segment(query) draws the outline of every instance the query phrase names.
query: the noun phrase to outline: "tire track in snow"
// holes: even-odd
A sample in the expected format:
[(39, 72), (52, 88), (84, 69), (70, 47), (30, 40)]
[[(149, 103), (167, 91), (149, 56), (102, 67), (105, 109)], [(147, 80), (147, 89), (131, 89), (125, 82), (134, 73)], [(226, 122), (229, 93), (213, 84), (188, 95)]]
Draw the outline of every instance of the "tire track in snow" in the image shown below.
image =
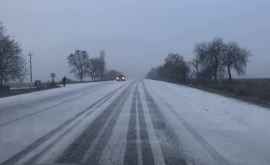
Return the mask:
[[(18, 164), (23, 164), (27, 165), (36, 164), (35, 162), (37, 162), (39, 158), (43, 155), (50, 149), (65, 136), (77, 126), (81, 123), (83, 119), (79, 119), (79, 120), (75, 122), (72, 126), (68, 128), (60, 135), (45, 147), (39, 152), (37, 153), (32, 157), (28, 160), (22, 160), (22, 162), (19, 161)], [(86, 117), (85, 115), (84, 119)]]
[(155, 132), (156, 135), (160, 142), (162, 154), (163, 154), (165, 163), (167, 165), (185, 165), (187, 164), (184, 158), (183, 154), (181, 150), (181, 145), (174, 130), (170, 128), (166, 122), (166, 120), (163, 115), (160, 109), (154, 101), (153, 99), (147, 90), (144, 83), (143, 84), (143, 90), (145, 94), (146, 100), (147, 105), (149, 110), (150, 116)]
[[(57, 103), (42, 109), (41, 110), (29, 113), (26, 114), (19, 117), (15, 118), (11, 120), (0, 123), (0, 127), (8, 126), (9, 125), (15, 122), (26, 119), (30, 117), (38, 115), (44, 112), (50, 111), (51, 110), (59, 106), (69, 102), (77, 100), (82, 97), (88, 94), (90, 92), (86, 91), (88, 92), (84, 92), (78, 96), (73, 97), (65, 99)], [(95, 91), (96, 91), (102, 87), (104, 86), (94, 85), (96, 86), (92, 86), (88, 87), (88, 89), (90, 88), (91, 89), (98, 86), (100, 88), (95, 88), (94, 92)], [(92, 90), (91, 92), (93, 92)]]
[[(93, 121), (77, 139), (66, 149), (62, 155), (58, 158), (57, 163), (78, 163), (85, 159), (85, 155), (91, 147), (97, 138), (101, 131), (105, 129), (104, 123), (114, 124), (114, 119), (110, 120), (109, 120), (112, 115), (116, 113), (116, 116), (114, 115), (115, 118), (117, 115), (115, 108), (119, 105), (119, 102), (124, 102), (120, 100), (125, 99), (128, 93), (129, 89), (132, 84), (130, 84), (103, 112)], [(104, 142), (100, 142), (97, 146), (104, 146), (105, 148)], [(99, 155), (95, 155), (96, 157), (94, 158), (99, 158), (100, 156)], [(98, 153), (99, 154), (102, 152)]]
[(114, 110), (109, 107), (108, 111), (109, 110), (114, 111), (116, 112), (112, 115), (107, 123), (105, 123), (105, 128), (103, 129), (95, 140), (92, 146), (88, 149), (87, 153), (84, 157), (83, 161), (81, 161), (81, 163), (88, 164), (100, 164), (100, 159), (104, 150), (108, 143), (110, 138), (111, 138), (113, 130), (120, 115), (123, 109), (123, 107), (131, 91), (131, 87), (128, 87), (127, 91), (124, 91), (127, 93), (123, 93), (123, 94), (120, 101), (118, 103)]
[[(71, 127), (68, 128), (52, 142), (44, 148), (43, 149), (42, 151), (37, 154), (25, 163), (23, 163), (27, 165), (30, 164), (34, 164), (34, 162), (37, 162), (39, 158), (43, 155), (49, 150), (54, 147), (54, 145), (58, 142), (71, 131), (83, 121), (83, 119), (87, 118), (90, 115), (96, 111), (88, 111), (85, 116), (81, 119), (80, 119), (74, 123)], [(96, 109), (100, 107), (106, 102), (111, 99), (111, 98), (114, 94), (113, 92), (110, 96), (109, 94), (108, 97), (103, 100), (104, 101), (98, 103), (95, 107), (92, 107)]]
[(123, 109), (113, 129), (112, 135), (111, 136), (107, 144), (102, 153), (102, 156), (100, 157), (99, 164), (106, 165), (123, 165), (124, 163), (124, 159), (126, 151), (127, 141), (127, 137), (129, 126), (131, 107), (133, 101), (133, 97), (135, 90), (133, 86), (130, 94), (125, 102), (124, 106), (122, 107)]
[[(226, 159), (212, 146), (192, 127), (186, 120), (181, 117), (179, 113), (177, 113), (175, 109), (167, 102), (166, 103), (165, 99), (160, 96), (156, 96), (159, 97), (159, 101), (163, 103), (170, 111), (182, 124), (186, 129), (203, 148), (207, 150), (207, 151), (211, 156), (217, 163), (217, 164), (222, 165), (230, 165), (231, 163)], [(146, 90), (145, 84), (143, 82), (144, 86), (145, 90)]]
[(130, 113), (130, 118), (128, 126), (128, 131), (126, 139), (127, 142), (125, 152), (124, 161), (124, 165), (137, 165), (138, 163), (138, 158), (137, 141), (137, 132), (136, 128), (137, 122), (137, 112), (136, 107), (137, 91), (137, 87), (136, 85), (135, 92), (133, 93), (132, 102)]
[[(38, 105), (41, 103), (48, 102), (60, 99), (65, 97), (68, 96), (76, 95), (81, 93), (85, 93), (85, 91), (89, 91), (89, 89), (95, 88), (101, 86), (113, 84), (110, 82), (105, 82), (107, 83), (97, 84), (91, 84), (90, 86), (82, 87), (78, 89), (74, 89), (70, 91), (65, 91), (56, 95), (50, 96), (46, 96), (42, 98), (38, 98), (34, 100), (29, 101), (27, 104), (23, 103), (16, 104), (16, 101), (14, 101), (10, 102), (10, 105), (5, 105), (7, 106), (1, 107), (0, 115), (3, 112), (11, 110), (17, 107), (24, 108), (30, 108), (34, 106)], [(43, 93), (36, 93), (37, 97), (38, 97)], [(25, 93), (28, 94), (32, 94), (30, 93)], [(38, 91), (36, 92), (40, 92), (42, 91)]]
[(47, 141), (55, 135), (73, 122), (80, 117), (88, 113), (87, 115), (90, 115), (92, 111), (89, 111), (92, 109), (97, 106), (100, 106), (110, 99), (117, 91), (124, 87), (124, 85), (123, 85), (112, 91), (103, 97), (99, 99), (84, 110), (78, 113), (73, 117), (67, 120), (56, 128), (50, 131), (50, 132), (43, 136), (38, 139), (24, 149), (13, 156), (7, 160), (1, 163), (0, 164), (1, 165), (14, 165), (14, 164), (22, 159), (33, 151), (38, 147)]
[(139, 123), (140, 141), (141, 142), (140, 145), (142, 157), (142, 161), (143, 165), (154, 165), (155, 163), (153, 154), (149, 138), (148, 129), (147, 124), (146, 126), (145, 116), (143, 110), (143, 108), (139, 93), (138, 91), (136, 96), (137, 100), (137, 107)]

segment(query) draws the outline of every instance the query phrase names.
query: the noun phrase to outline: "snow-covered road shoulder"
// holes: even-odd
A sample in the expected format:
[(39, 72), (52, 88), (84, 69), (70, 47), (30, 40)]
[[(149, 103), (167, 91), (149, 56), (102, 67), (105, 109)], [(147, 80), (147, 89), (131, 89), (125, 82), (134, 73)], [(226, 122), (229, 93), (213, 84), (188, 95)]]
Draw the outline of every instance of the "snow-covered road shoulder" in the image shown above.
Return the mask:
[[(201, 145), (205, 150), (203, 152), (209, 152), (209, 147), (215, 152), (214, 156), (221, 157), (213, 159), (225, 159), (221, 162), (232, 164), (254, 165), (255, 164), (266, 165), (270, 164), (270, 141), (270, 130), (268, 127), (270, 124), (270, 113), (269, 109), (246, 103), (230, 98), (228, 98), (189, 87), (183, 86), (158, 81), (146, 80), (144, 82), (157, 103), (164, 104), (162, 109), (169, 112), (169, 107), (173, 109), (184, 121), (192, 130), (194, 139), (196, 140), (196, 136), (200, 136), (202, 140)], [(183, 135), (181, 141), (190, 144), (185, 144), (185, 147), (194, 148), (198, 151), (198, 146), (194, 146), (197, 142), (193, 142), (189, 139), (185, 139)], [(200, 158), (200, 153), (197, 152), (193, 157)], [(205, 155), (205, 153), (201, 153), (201, 155)], [(165, 104), (168, 104), (166, 109)], [(213, 158), (213, 153), (211, 154)]]

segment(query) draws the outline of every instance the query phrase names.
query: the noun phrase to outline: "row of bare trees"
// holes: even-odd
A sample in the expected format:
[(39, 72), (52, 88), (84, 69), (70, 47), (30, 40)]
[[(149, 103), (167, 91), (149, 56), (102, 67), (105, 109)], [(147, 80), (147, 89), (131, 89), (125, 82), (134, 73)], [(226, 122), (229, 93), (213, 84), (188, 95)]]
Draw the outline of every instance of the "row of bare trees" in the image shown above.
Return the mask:
[(24, 78), (26, 70), (25, 68), (26, 60), (24, 59), (22, 55), (22, 51), (18, 43), (8, 35), (5, 33), (5, 29), (3, 25), (0, 22), (0, 88), (4, 87), (4, 86), (8, 81), (15, 80), (21, 80)]
[(68, 63), (71, 68), (70, 72), (74, 74), (75, 76), (76, 77), (80, 79), (80, 81), (84, 80), (87, 77), (91, 77), (92, 80), (103, 80), (106, 68), (105, 53), (104, 51), (101, 51), (99, 57), (96, 57), (90, 58), (89, 54), (84, 50), (77, 50), (73, 53), (72, 53), (67, 57)]
[(169, 54), (165, 59), (164, 64), (158, 67), (154, 68), (147, 74), (147, 78), (154, 79), (176, 82), (186, 82), (188, 78), (192, 79), (203, 80), (216, 80), (225, 79), (232, 80), (233, 73), (240, 75), (245, 73), (248, 61), (251, 54), (248, 50), (240, 47), (236, 42), (232, 42), (226, 43), (220, 38), (216, 38), (209, 42), (203, 42), (196, 45), (194, 50), (195, 56), (191, 62), (185, 61), (183, 57), (177, 54)]

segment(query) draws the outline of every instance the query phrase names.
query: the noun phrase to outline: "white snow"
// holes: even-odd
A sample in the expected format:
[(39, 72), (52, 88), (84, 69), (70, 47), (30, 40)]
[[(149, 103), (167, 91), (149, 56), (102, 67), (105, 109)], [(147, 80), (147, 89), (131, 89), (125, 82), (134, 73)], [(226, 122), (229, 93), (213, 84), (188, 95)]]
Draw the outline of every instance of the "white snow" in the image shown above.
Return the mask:
[[(144, 80), (147, 89), (150, 93), (157, 105), (160, 107), (169, 126), (173, 128), (181, 145), (183, 153), (186, 159), (190, 164), (203, 165), (221, 165), (225, 164), (240, 165), (270, 165), (270, 128), (270, 113), (269, 109), (250, 104), (244, 102), (184, 86), (162, 82), (149, 80)], [(67, 87), (9, 97), (0, 99), (0, 163), (16, 154), (24, 149), (36, 140), (85, 109), (96, 101), (110, 92), (124, 84), (127, 86), (128, 82), (100, 82), (96, 83), (92, 83), (69, 85)], [(111, 103), (111, 100), (119, 95), (123, 88), (107, 102), (98, 108), (94, 108), (95, 112), (86, 117), (82, 116), (41, 145), (33, 150), (30, 154), (25, 156), (20, 162), (26, 162), (34, 155), (41, 151), (71, 127), (79, 120), (84, 119), (78, 126), (69, 133), (37, 160), (38, 163), (48, 162), (52, 162), (84, 129), (90, 123)], [(126, 139), (132, 95), (129, 95), (127, 100), (119, 117), (115, 126), (108, 144), (105, 149), (101, 158), (104, 164), (121, 162), (125, 151)], [(163, 141), (157, 137), (150, 118), (146, 97), (144, 93), (142, 83), (138, 87), (143, 108), (153, 155), (156, 164), (164, 164), (163, 156), (161, 151), (160, 144)], [(112, 151), (116, 148), (117, 152)]]
[[(104, 82), (102, 83), (93, 83), (72, 85), (62, 88), (39, 92), (9, 97), (0, 99), (0, 124), (4, 123), (5, 125), (0, 125), (0, 163), (20, 151), (39, 138), (45, 135), (50, 131), (58, 126), (65, 121), (69, 119), (85, 109), (99, 99), (115, 89), (124, 84), (122, 83)], [(28, 114), (48, 108), (49, 106), (49, 110), (28, 117)], [(55, 100), (45, 100), (49, 97), (52, 97), (63, 94), (62, 97)], [(70, 98), (71, 97), (73, 98), (62, 104), (58, 104), (61, 100)], [(19, 119), (23, 116), (27, 116), (26, 118)], [(17, 117), (19, 120), (13, 122)], [(36, 103), (35, 100), (41, 101)], [(6, 123), (9, 121), (13, 121), (10, 123)], [(26, 105), (24, 107), (20, 104)], [(57, 105), (52, 107), (51, 105)], [(7, 120), (5, 117), (6, 114)]]
[(144, 112), (143, 112), (145, 116), (146, 124), (148, 128), (149, 137), (149, 141), (150, 141), (153, 153), (154, 159), (156, 165), (165, 165), (165, 163), (163, 155), (161, 149), (160, 142), (157, 138), (154, 129), (154, 127), (151, 121), (150, 112), (147, 105), (146, 104), (146, 98), (142, 89), (142, 85), (140, 85), (140, 92), (141, 96), (140, 96), (142, 100), (142, 105), (144, 109)]
[[(127, 141), (126, 139), (126, 135), (128, 132), (128, 128), (130, 116), (130, 111), (132, 103), (132, 95), (129, 95), (126, 102), (124, 103), (122, 112), (121, 112), (118, 120), (117, 121), (115, 126), (114, 126), (112, 134), (110, 139), (103, 152), (102, 156), (100, 160), (100, 164), (105, 165), (122, 165), (125, 163), (123, 162), (124, 158), (125, 150)], [(135, 91), (134, 86), (131, 91), (131, 93)]]
[(36, 92), (18, 95), (8, 97), (4, 98), (0, 98), (0, 111), (14, 104), (18, 105), (27, 103), (31, 101), (36, 101), (37, 99), (41, 99), (48, 98), (52, 96), (60, 95), (69, 93), (70, 92), (82, 92), (84, 88), (85, 89), (90, 88), (88, 87), (93, 86), (101, 84), (110, 84), (113, 82), (110, 81), (106, 82), (101, 82), (103, 83), (97, 82), (89, 83), (73, 84), (69, 84), (65, 87), (52, 89)]
[[(187, 127), (181, 129), (186, 123), (196, 133), (190, 133), (190, 135), (203, 137), (201, 138), (207, 143), (200, 146), (205, 148), (204, 152), (209, 152), (209, 150), (213, 150), (217, 152), (217, 155), (222, 157), (231, 164), (246, 165), (256, 165), (254, 164), (266, 165), (270, 165), (270, 128), (270, 113), (269, 109), (246, 103), (235, 99), (229, 98), (184, 86), (156, 81), (146, 80), (145, 83), (151, 94), (159, 104), (161, 107), (163, 103), (162, 110), (167, 111), (163, 114), (170, 114), (169, 107), (175, 110), (183, 121), (179, 122), (179, 119), (174, 121), (178, 129), (187, 151), (189, 151), (193, 153), (188, 155), (196, 158), (205, 159), (204, 162), (211, 161), (205, 156), (200, 156), (200, 153), (194, 150), (201, 151), (196, 144), (197, 142), (195, 137), (192, 142), (191, 137), (187, 140), (188, 135), (183, 135), (183, 132), (190, 132)], [(164, 107), (168, 103), (167, 109)], [(201, 153), (201, 155), (205, 155), (205, 153)]]

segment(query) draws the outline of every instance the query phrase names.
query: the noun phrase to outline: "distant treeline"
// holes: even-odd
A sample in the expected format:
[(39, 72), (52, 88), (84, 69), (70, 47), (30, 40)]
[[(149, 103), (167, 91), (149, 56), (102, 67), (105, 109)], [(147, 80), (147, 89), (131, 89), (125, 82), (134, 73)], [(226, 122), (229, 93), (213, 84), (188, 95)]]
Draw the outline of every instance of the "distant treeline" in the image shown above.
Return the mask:
[(85, 50), (77, 50), (73, 53), (72, 53), (67, 57), (68, 63), (71, 69), (70, 72), (74, 74), (75, 77), (79, 78), (80, 81), (82, 81), (86, 78), (91, 78), (92, 81), (108, 80), (112, 80), (113, 79), (117, 76), (121, 74), (123, 74), (118, 71), (114, 70), (109, 70), (106, 68), (105, 51), (101, 51), (99, 57), (93, 57), (91, 58)]
[(83, 80), (87, 77), (91, 77), (92, 80), (103, 79), (104, 77), (106, 66), (105, 56), (105, 52), (103, 51), (100, 52), (100, 56), (98, 57), (96, 57), (90, 58), (86, 50), (77, 50), (73, 53), (72, 53), (67, 57), (68, 63), (71, 69), (70, 72), (74, 74), (74, 76), (78, 78), (82, 81)]
[(216, 38), (209, 42), (204, 42), (200, 43), (195, 46), (194, 51), (195, 55), (192, 61), (185, 61), (183, 57), (176, 53), (170, 53), (165, 59), (163, 64), (150, 70), (146, 77), (150, 79), (160, 80), (178, 83), (185, 83), (189, 80), (199, 80), (203, 81), (214, 80), (223, 80), (225, 79), (232, 80), (233, 71), (234, 72), (239, 75), (241, 75), (245, 73), (248, 61), (251, 54), (247, 49), (241, 47), (235, 42), (230, 42), (226, 43), (220, 38)]
[[(22, 83), (29, 74), (26, 58), (23, 55), (22, 50), (19, 44), (13, 38), (6, 34), (6, 30), (4, 26), (0, 23), (0, 91), (9, 90), (9, 82), (18, 82)], [(81, 81), (86, 80), (84, 79), (89, 78), (94, 81), (113, 79), (116, 75), (120, 75), (121, 73), (115, 70), (107, 70), (106, 66), (105, 55), (105, 51), (101, 51), (99, 57), (90, 57), (87, 51), (83, 50), (77, 50), (67, 56), (67, 61), (70, 67), (70, 72), (77, 78)], [(56, 84), (56, 78), (57, 73), (53, 72), (50, 74), (51, 80), (50, 84), (52, 85)], [(41, 82), (39, 79), (34, 82)], [(34, 83), (31, 83), (32, 86)]]

